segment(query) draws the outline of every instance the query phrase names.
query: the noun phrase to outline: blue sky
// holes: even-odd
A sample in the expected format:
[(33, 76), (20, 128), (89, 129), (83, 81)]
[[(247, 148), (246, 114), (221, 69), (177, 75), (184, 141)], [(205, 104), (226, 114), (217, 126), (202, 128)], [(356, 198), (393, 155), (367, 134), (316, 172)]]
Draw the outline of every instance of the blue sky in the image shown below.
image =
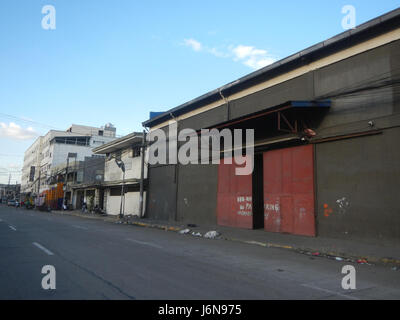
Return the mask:
[[(123, 135), (135, 130), (142, 130), (141, 122), (148, 118), (149, 111), (167, 110), (247, 74), (262, 66), (287, 56), (341, 32), (342, 6), (351, 4), (356, 8), (357, 25), (400, 6), (400, 0), (364, 1), (341, 1), (287, 0), (275, 1), (195, 0), (175, 1), (93, 0), (1, 0), (0, 8), (0, 183), (8, 182), (8, 172), (12, 173), (11, 183), (18, 181), (24, 152), (38, 134), (44, 134), (51, 128), (64, 130), (72, 123), (97, 126), (110, 122), (117, 126), (117, 134)], [(44, 16), (41, 12), (43, 5), (53, 5), (56, 10), (56, 30), (44, 30), (40, 23)]]

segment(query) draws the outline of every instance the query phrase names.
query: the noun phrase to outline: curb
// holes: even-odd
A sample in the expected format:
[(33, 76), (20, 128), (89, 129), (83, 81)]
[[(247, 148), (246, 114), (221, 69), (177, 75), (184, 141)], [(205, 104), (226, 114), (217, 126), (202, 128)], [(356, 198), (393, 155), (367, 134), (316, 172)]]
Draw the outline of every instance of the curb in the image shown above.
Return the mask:
[(177, 227), (163, 225), (146, 223), (142, 222), (121, 222), (121, 224), (124, 224), (138, 226), (142, 227), (153, 228), (162, 230), (167, 231), (172, 231), (176, 232), (181, 230), (181, 228)]
[[(234, 238), (224, 237), (220, 237), (220, 239), (252, 245), (262, 246), (268, 248), (274, 248), (288, 250), (302, 254), (318, 257), (322, 257), (335, 260), (339, 258), (343, 261), (358, 263), (357, 260), (366, 261), (359, 264), (371, 264), (387, 266), (387, 267), (392, 266), (400, 267), (400, 260), (391, 258), (383, 258), (366, 255), (363, 256), (359, 255), (351, 255), (341, 252), (335, 252), (309, 248), (298, 247), (291, 245), (283, 245), (278, 243), (262, 242), (250, 240), (245, 240)], [(132, 225), (140, 227), (151, 228), (167, 231), (177, 232), (183, 229), (181, 228), (172, 226), (133, 221), (122, 221), (118, 218), (110, 218), (99, 216), (95, 216), (67, 213), (62, 213), (55, 212), (58, 214), (65, 214), (83, 218), (102, 220), (106, 222), (111, 222), (119, 224)], [(318, 255), (314, 255), (315, 252), (318, 252)]]
[[(257, 241), (237, 239), (238, 238), (221, 237), (220, 239), (248, 244), (252, 245), (256, 245), (269, 248), (274, 248), (288, 250), (307, 255), (312, 255), (313, 252), (319, 252), (319, 255), (315, 257), (321, 257), (333, 259), (340, 258), (344, 261), (358, 263), (357, 260), (365, 260), (368, 262), (359, 264), (370, 264), (372, 263), (377, 265), (392, 266), (400, 266), (400, 260), (389, 258), (382, 258), (366, 255), (362, 256), (356, 255), (349, 255), (345, 253), (339, 252), (326, 251), (319, 249), (306, 248), (298, 247), (290, 245), (282, 245), (282, 244), (266, 242), (266, 243)], [(182, 228), (139, 222), (125, 223), (138, 226), (151, 228), (155, 228), (168, 231), (178, 231)]]
[[(400, 260), (395, 259), (391, 258), (381, 258), (368, 255), (349, 255), (345, 253), (341, 252), (323, 251), (325, 250), (297, 247), (289, 245), (285, 245), (274, 243), (267, 243), (255, 241), (244, 240), (232, 238), (224, 238), (224, 240), (233, 241), (247, 244), (256, 245), (269, 248), (275, 248), (288, 250), (307, 255), (312, 256), (318, 257), (322, 257), (336, 260), (336, 258), (343, 259), (338, 261), (344, 261), (358, 263), (357, 260), (367, 261), (358, 264), (371, 264), (387, 266), (387, 267), (394, 266), (400, 266)], [(318, 252), (318, 255), (313, 255), (313, 253)]]

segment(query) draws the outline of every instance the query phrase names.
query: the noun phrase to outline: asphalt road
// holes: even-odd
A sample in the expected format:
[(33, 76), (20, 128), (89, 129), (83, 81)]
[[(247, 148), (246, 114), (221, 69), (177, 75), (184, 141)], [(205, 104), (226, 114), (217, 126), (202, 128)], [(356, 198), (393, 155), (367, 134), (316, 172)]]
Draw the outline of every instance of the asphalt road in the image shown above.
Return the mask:
[[(144, 228), (70, 216), (8, 207), (0, 204), (0, 299), (284, 299), (400, 299), (400, 272), (384, 266), (356, 265), (356, 290), (343, 290), (341, 268), (348, 263), (304, 255), (289, 251), (222, 240), (211, 240), (154, 229)], [(53, 265), (56, 271), (56, 290), (44, 290), (41, 285), (44, 275), (41, 271), (44, 265)]]

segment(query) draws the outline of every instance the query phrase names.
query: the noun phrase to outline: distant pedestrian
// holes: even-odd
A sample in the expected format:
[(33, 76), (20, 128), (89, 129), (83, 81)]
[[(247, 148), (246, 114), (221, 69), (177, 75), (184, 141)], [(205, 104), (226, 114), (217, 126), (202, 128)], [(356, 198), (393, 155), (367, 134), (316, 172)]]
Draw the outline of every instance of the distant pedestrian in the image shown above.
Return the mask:
[(86, 202), (83, 202), (82, 207), (82, 212), (85, 213), (87, 212), (87, 206)]

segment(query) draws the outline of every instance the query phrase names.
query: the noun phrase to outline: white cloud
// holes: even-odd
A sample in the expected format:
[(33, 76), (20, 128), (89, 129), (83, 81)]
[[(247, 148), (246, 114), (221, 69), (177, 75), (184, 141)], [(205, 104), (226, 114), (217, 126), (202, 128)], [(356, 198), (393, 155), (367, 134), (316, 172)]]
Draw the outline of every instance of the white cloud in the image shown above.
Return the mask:
[(195, 51), (201, 51), (202, 49), (202, 44), (196, 40), (194, 39), (184, 39), (184, 44), (189, 47), (190, 47)]
[(258, 49), (252, 46), (239, 45), (231, 49), (234, 55), (234, 60), (243, 62), (247, 66), (254, 69), (259, 69), (275, 62), (277, 59), (269, 55), (267, 51), (262, 49)]
[(230, 53), (224, 52), (216, 48), (209, 48), (208, 47), (207, 52), (217, 57), (224, 58), (228, 58), (232, 55)]
[(192, 39), (185, 39), (184, 41), (186, 46), (191, 47), (195, 51), (204, 51), (217, 57), (222, 58), (230, 58), (234, 61), (240, 62), (249, 67), (255, 70), (266, 66), (273, 63), (278, 60), (271, 55), (265, 50), (256, 48), (252, 46), (239, 45), (235, 46), (231, 45), (223, 48), (219, 48), (203, 46), (198, 40)]
[(277, 60), (271, 57), (265, 57), (261, 58), (257, 57), (252, 57), (243, 62), (243, 63), (251, 68), (255, 69), (256, 70), (262, 68), (275, 62)]
[(38, 134), (32, 127), (24, 128), (18, 125), (13, 122), (11, 122), (8, 124), (1, 122), (0, 123), (0, 137), (11, 138), (11, 139), (22, 140), (28, 140), (34, 138), (38, 136)]

